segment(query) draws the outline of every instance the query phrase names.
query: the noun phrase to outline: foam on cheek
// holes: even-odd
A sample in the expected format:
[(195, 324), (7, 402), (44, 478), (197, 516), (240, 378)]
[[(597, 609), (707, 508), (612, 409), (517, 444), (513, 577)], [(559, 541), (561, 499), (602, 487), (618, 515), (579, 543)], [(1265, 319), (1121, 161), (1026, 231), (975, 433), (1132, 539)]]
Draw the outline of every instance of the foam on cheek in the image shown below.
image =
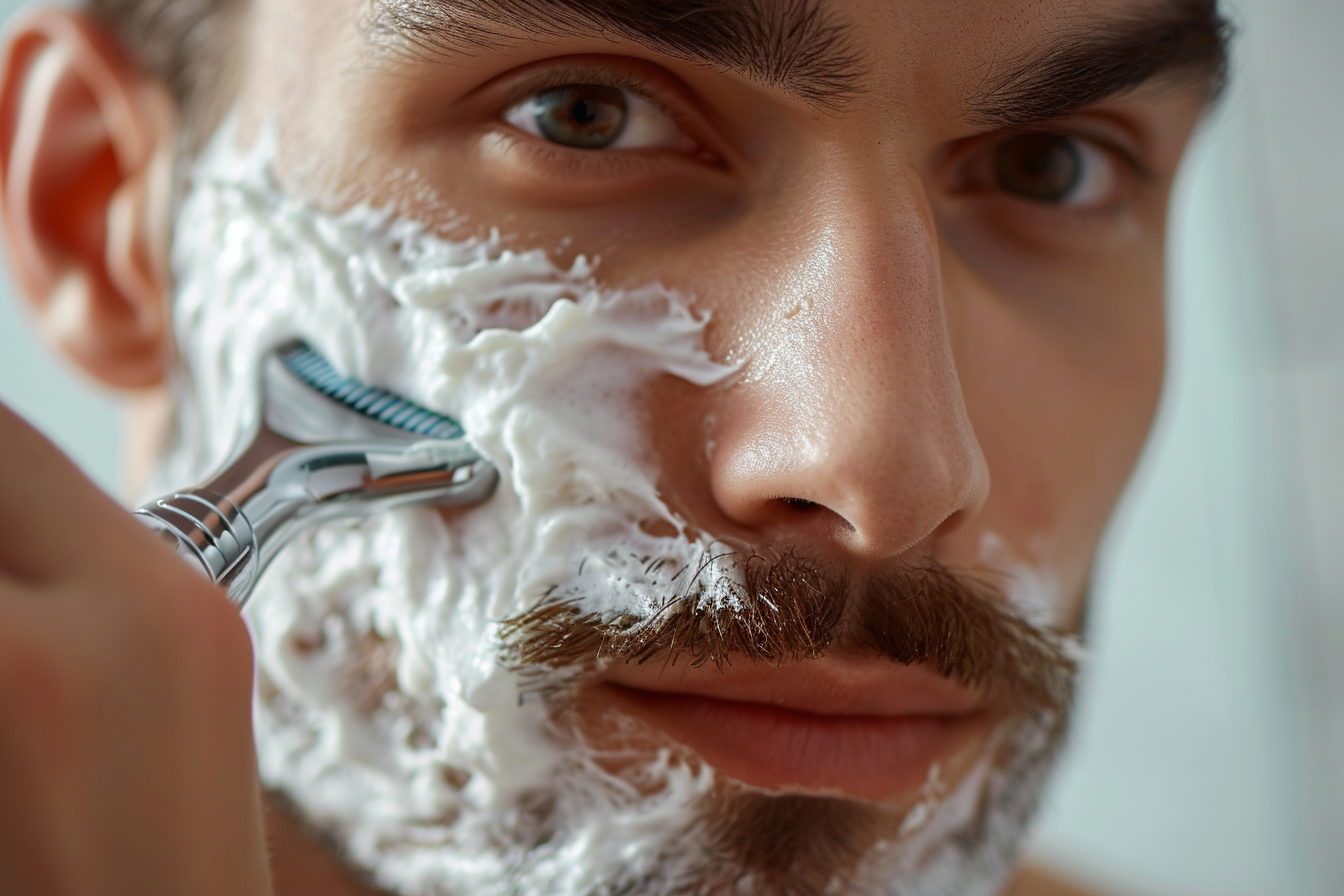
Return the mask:
[[(455, 242), (435, 238), (421, 226), (366, 207), (331, 217), (279, 192), (270, 180), (271, 138), (247, 153), (234, 152), (227, 127), (201, 161), (178, 228), (175, 257), (180, 286), (176, 317), (196, 407), (163, 478), (191, 479), (222, 461), (257, 413), (256, 375), (265, 353), (289, 335), (302, 335), (344, 370), (460, 418), (480, 451), (499, 467), (505, 486), (487, 506), (471, 512), (450, 534), (470, 542), (507, 534), (511, 555), (528, 562), (504, 571), (489, 557), (490, 600), (477, 608), (498, 619), (540, 596), (531, 586), (568, 580), (575, 557), (617, 541), (653, 555), (685, 554), (689, 541), (651, 537), (636, 524), (650, 517), (683, 527), (659, 497), (636, 392), (653, 377), (667, 373), (705, 386), (731, 371), (709, 360), (700, 343), (706, 319), (691, 312), (682, 296), (659, 286), (617, 292), (598, 288), (586, 258), (561, 271), (540, 251), (518, 253), (502, 249), (498, 240)], [(639, 611), (623, 592), (595, 594), (595, 610)]]
[[(528, 789), (553, 785), (562, 754), (550, 739), (542, 706), (519, 702), (518, 681), (498, 664), (494, 623), (528, 608), (559, 583), (572, 583), (592, 610), (642, 613), (656, 604), (667, 585), (645, 567), (650, 556), (689, 566), (709, 547), (681, 536), (653, 537), (639, 523), (653, 519), (685, 529), (659, 496), (636, 393), (654, 377), (670, 374), (706, 386), (731, 372), (708, 357), (701, 344), (706, 318), (691, 311), (684, 297), (657, 285), (622, 292), (599, 288), (586, 259), (560, 270), (540, 251), (510, 252), (496, 239), (455, 243), (369, 207), (327, 216), (276, 188), (271, 172), (272, 136), (241, 153), (227, 125), (199, 160), (175, 230), (176, 326), (183, 358), (178, 439), (161, 466), (156, 489), (197, 480), (222, 461), (258, 414), (258, 371), (267, 352), (292, 335), (305, 338), (343, 370), (461, 419), (479, 450), (501, 470), (501, 486), (490, 502), (445, 518), (423, 508), (327, 525), (287, 549), (263, 579), (249, 611), (258, 647), (257, 731), (263, 778), (290, 793), (314, 821), (336, 831), (356, 859), (403, 884), (417, 874), (409, 857), (389, 870), (387, 845), (433, 830), (486, 856), (501, 825), (527, 828), (516, 807)], [(707, 775), (663, 769), (661, 808), (642, 799), (639, 814), (622, 819), (620, 791), (559, 794), (602, 812), (570, 807), (581, 818), (552, 872), (561, 876), (627, 867), (640, 849), (640, 830), (658, 839), (708, 785)], [(621, 858), (610, 844), (614, 824), (622, 831)]]
[(978, 560), (984, 567), (997, 571), (1004, 576), (1003, 589), (1008, 599), (1025, 620), (1039, 627), (1049, 628), (1063, 625), (1064, 597), (1057, 577), (1046, 563), (1029, 563), (1013, 550), (1002, 536), (992, 531), (985, 531), (980, 538)]

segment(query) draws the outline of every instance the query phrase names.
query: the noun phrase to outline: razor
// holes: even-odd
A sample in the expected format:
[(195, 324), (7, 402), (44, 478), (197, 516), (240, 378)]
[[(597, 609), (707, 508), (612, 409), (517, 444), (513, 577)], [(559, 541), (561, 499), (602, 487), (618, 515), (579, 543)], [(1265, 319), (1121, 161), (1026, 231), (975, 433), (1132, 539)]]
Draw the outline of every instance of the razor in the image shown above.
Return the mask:
[(301, 531), (333, 518), (363, 516), (413, 504), (468, 505), (487, 500), (499, 481), (496, 469), (476, 452), (458, 422), (390, 392), (342, 375), (322, 356), (302, 341), (291, 341), (270, 355), (263, 367), (263, 408), (257, 425), (222, 468), (201, 485), (165, 495), (135, 510), (136, 516), (174, 546), (178, 554), (199, 568), (240, 607), (246, 603), (262, 573), (281, 548)]

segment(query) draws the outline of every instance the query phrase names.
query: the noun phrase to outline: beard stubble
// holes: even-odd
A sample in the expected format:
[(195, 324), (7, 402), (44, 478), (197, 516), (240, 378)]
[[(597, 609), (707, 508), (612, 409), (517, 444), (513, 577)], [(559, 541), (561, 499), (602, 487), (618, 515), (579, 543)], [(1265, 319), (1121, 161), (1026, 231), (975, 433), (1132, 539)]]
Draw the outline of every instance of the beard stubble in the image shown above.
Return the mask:
[[(857, 578), (787, 553), (774, 559), (725, 553), (707, 557), (699, 567), (682, 570), (673, 578), (674, 590), (650, 615), (586, 613), (578, 599), (551, 594), (530, 610), (502, 623), (505, 662), (554, 701), (573, 691), (556, 681), (573, 681), (603, 664), (624, 663), (724, 667), (735, 660), (785, 665), (837, 651), (901, 665), (924, 665), (972, 689), (988, 689), (1010, 712), (1003, 725), (1036, 732), (1030, 764), (1004, 745), (1014, 738), (991, 740), (990, 766), (1009, 775), (1049, 765), (1066, 735), (1077, 667), (1070, 633), (1029, 623), (1016, 611), (1001, 589), (984, 579), (930, 561)], [(691, 828), (674, 840), (700, 852), (682, 881), (661, 881), (657, 890), (671, 894), (773, 894), (803, 896), (832, 892), (838, 881), (852, 880), (862, 860), (881, 843), (899, 841), (908, 808), (833, 796), (768, 792), (720, 776), (699, 801)], [(992, 807), (980, 793), (973, 821), (959, 834), (969, 852), (983, 839)], [(623, 892), (646, 891), (633, 880)]]

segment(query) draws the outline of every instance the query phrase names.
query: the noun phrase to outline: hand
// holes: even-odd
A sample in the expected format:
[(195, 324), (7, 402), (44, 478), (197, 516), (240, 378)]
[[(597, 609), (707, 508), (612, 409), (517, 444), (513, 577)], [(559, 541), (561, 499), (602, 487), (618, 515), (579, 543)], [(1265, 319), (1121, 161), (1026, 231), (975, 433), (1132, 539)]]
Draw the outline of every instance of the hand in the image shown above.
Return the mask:
[(28, 896), (260, 896), (271, 893), (251, 725), (252, 652), (247, 630), (227, 599), (96, 487), (42, 436), (0, 403), (0, 893)]

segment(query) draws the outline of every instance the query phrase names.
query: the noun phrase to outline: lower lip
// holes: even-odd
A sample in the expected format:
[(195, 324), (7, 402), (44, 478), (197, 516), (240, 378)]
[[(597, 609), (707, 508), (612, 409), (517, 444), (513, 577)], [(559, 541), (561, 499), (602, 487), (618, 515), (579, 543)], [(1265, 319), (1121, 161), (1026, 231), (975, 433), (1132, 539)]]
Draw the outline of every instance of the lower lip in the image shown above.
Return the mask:
[(960, 715), (856, 716), (811, 714), (768, 705), (641, 690), (603, 683), (593, 696), (645, 722), (694, 751), (715, 770), (742, 783), (770, 790), (835, 794), (871, 801), (893, 801), (909, 795), (924, 786), (932, 766), (957, 754), (970, 743), (987, 735), (991, 724), (987, 711)]

